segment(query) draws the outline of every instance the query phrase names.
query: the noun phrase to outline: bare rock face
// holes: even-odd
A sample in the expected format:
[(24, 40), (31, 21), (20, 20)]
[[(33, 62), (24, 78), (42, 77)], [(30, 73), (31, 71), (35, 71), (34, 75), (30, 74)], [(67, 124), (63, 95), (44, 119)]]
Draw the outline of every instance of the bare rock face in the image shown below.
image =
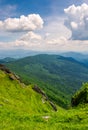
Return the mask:
[(45, 100), (49, 102), (52, 107), (54, 111), (57, 111), (57, 109), (54, 103), (49, 100), (47, 95), (37, 86), (35, 86), (34, 85), (33, 90), (42, 95)]

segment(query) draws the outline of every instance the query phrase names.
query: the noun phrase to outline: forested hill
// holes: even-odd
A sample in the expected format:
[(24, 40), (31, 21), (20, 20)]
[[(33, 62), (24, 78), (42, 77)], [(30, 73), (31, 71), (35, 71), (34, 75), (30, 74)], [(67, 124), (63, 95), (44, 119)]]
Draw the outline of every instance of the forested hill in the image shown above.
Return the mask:
[(16, 61), (11, 62), (6, 64), (10, 69), (21, 77), (22, 81), (23, 81), (27, 84), (32, 84), (30, 83), (36, 84), (40, 87), (46, 92), (50, 99), (61, 106), (65, 107), (69, 104), (70, 104), (71, 97), (74, 92), (81, 87), (82, 83), (88, 81), (88, 68), (87, 68), (80, 63), (75, 60), (72, 58), (67, 58), (57, 55), (47, 55), (41, 54), (43, 55), (39, 55), (27, 57)]

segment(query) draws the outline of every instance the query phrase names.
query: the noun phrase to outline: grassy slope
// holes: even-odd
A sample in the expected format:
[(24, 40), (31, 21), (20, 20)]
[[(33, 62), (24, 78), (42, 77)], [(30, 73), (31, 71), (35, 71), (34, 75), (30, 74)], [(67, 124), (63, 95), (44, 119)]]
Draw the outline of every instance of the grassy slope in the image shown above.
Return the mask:
[[(88, 107), (87, 103), (85, 106), (80, 107), (80, 106), (76, 108), (68, 110), (65, 110), (59, 107), (57, 112), (52, 111), (51, 106), (50, 106), (47, 101), (44, 105), (41, 100), (41, 95), (38, 94), (31, 89), (31, 85), (30, 87), (23, 88), (22, 84), (20, 84), (16, 81), (10, 79), (4, 72), (0, 71), (0, 130), (68, 130), (87, 130), (88, 128)], [(48, 116), (48, 120), (47, 118)]]
[[(10, 116), (12, 119), (14, 115), (14, 119), (16, 114), (19, 114), (19, 116), (22, 114), (28, 113), (26, 114), (31, 115), (37, 113), (37, 114), (39, 113), (43, 113), (47, 112), (45, 113), (52, 111), (52, 108), (48, 102), (49, 101), (45, 101), (45, 103), (42, 102), (42, 96), (34, 91), (32, 90), (31, 86), (24, 87), (22, 83), (21, 85), (18, 81), (14, 80), (11, 80), (8, 75), (4, 73), (4, 72), (0, 70), (0, 119), (1, 117), (0, 123), (5, 123), (5, 125), (9, 125), (11, 118), (10, 120)], [(5, 128), (4, 127), (3, 125), (4, 124), (0, 125), (1, 129)]]
[[(31, 114), (24, 112), (20, 109), (20, 113), (19, 111), (14, 111), (16, 110), (13, 111), (9, 109), (3, 108), (5, 109), (1, 109), (0, 107), (0, 129), (3, 130), (87, 130), (88, 128), (88, 105), (83, 108), (78, 108), (70, 110), (67, 110), (67, 111), (60, 108), (59, 107), (58, 112), (38, 114)], [(49, 117), (47, 120), (46, 117)]]
[(11, 63), (7, 65), (10, 69), (19, 75), (20, 75), (24, 82), (30, 84), (28, 83), (32, 83), (37, 84), (45, 90), (47, 94), (50, 98), (51, 99), (61, 106), (65, 107), (70, 103), (70, 99), (73, 93), (81, 86), (82, 82), (84, 82), (88, 81), (88, 69), (79, 63), (74, 60), (70, 58), (65, 58), (60, 56), (54, 55), (40, 55), (31, 57), (24, 58), (22, 59)]

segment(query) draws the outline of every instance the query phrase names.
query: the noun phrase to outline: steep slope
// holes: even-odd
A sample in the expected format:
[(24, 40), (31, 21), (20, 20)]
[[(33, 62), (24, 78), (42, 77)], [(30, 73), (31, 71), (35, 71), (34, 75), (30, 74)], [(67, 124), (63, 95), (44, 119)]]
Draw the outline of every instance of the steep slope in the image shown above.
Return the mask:
[(39, 113), (43, 113), (47, 112), (45, 113), (52, 111), (53, 109), (51, 105), (52, 105), (50, 101), (46, 100), (46, 97), (45, 96), (38, 93), (32, 89), (32, 85), (30, 86), (24, 86), (26, 85), (22, 83), (19, 79), (19, 77), (18, 77), (12, 73), (6, 68), (4, 66), (0, 65), (0, 109), (1, 111), (5, 110), (9, 112), (9, 111), (16, 112), (25, 112), (29, 114)]
[(27, 84), (31, 83), (36, 84), (42, 88), (46, 92), (50, 99), (61, 106), (66, 107), (70, 102), (71, 97), (74, 92), (78, 89), (79, 89), (82, 83), (88, 81), (88, 68), (87, 68), (80, 63), (75, 60), (71, 58), (67, 58), (57, 55), (36, 55), (38, 56), (33, 56), (24, 58), (16, 61), (6, 65), (17, 74), (21, 76), (22, 80)]

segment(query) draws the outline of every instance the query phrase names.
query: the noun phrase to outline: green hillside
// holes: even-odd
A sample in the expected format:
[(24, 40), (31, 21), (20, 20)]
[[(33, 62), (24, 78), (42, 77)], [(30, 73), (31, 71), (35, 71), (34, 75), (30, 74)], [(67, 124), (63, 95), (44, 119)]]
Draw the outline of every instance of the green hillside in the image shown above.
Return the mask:
[[(2, 72), (2, 70), (0, 70), (0, 130), (87, 130), (88, 128), (88, 105), (87, 103), (81, 106), (80, 105), (77, 107), (73, 109), (65, 110), (61, 108), (58, 105), (58, 111), (54, 112), (52, 108), (48, 101), (42, 102), (42, 98), (43, 98), (41, 94), (37, 93), (32, 89), (32, 85), (30, 86), (26, 86), (20, 81), (18, 77), (9, 71), (8, 69), (4, 68)], [(86, 84), (86, 87), (88, 87), (88, 84)]]
[[(4, 66), (0, 65), (0, 96), (0, 127), (1, 130), (4, 129), (4, 124), (5, 126), (6, 128), (6, 125), (10, 125), (10, 119), (11, 121), (13, 117), (14, 119), (13, 121), (17, 119), (16, 114), (19, 114), (20, 121), (21, 119), (21, 115), (24, 114), (25, 116), (26, 112), (28, 115), (32, 115), (36, 113), (36, 114), (47, 113), (51, 111), (53, 111), (53, 109), (51, 105), (50, 106), (50, 101), (46, 100), (45, 97), (40, 94), (36, 92), (31, 88), (34, 86), (30, 85), (32, 86), (27, 86), (19, 81), (17, 77), (6, 68)], [(3, 124), (1, 124), (2, 122)]]
[(33, 87), (34, 87), (33, 85), (27, 86), (23, 83), (22, 84), (18, 78), (17, 80), (17, 78), (14, 74), (9, 71), (9, 73), (5, 71), (0, 70), (0, 105), (4, 108), (8, 107), (10, 110), (10, 107), (18, 111), (20, 111), (21, 108), (24, 111), (29, 113), (30, 114), (35, 113), (39, 113), (48, 112), (53, 109), (50, 104), (47, 98), (47, 101), (45, 95), (41, 94), (37, 93), (39, 92), (34, 91)]
[(47, 94), (50, 99), (61, 106), (66, 107), (67, 107), (69, 103), (70, 105), (70, 101), (71, 97), (76, 91), (78, 89), (81, 87), (82, 83), (88, 81), (88, 68), (87, 68), (80, 63), (75, 60), (71, 58), (67, 58), (57, 55), (36, 55), (38, 56), (33, 56), (24, 58), (8, 64), (7, 65), (9, 68), (21, 77), (22, 81), (26, 83), (27, 84), (32, 84), (30, 83), (36, 84), (44, 90)]

